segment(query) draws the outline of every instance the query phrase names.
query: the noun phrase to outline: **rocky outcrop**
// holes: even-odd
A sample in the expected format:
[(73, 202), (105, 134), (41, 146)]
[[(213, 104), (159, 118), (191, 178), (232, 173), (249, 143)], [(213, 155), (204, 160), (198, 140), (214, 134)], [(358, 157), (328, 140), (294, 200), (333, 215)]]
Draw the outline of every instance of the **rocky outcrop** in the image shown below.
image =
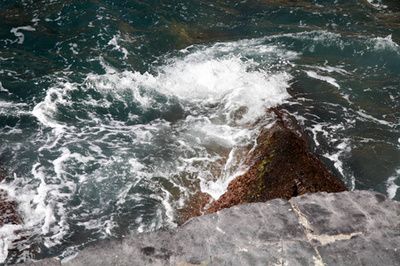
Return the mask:
[[(272, 109), (277, 118), (276, 122), (269, 128), (264, 129), (258, 137), (256, 146), (249, 155), (245, 163), (250, 166), (247, 172), (233, 180), (229, 185), (226, 193), (217, 200), (208, 204), (210, 198), (206, 195), (198, 193), (194, 198), (190, 200), (187, 207), (182, 211), (181, 220), (186, 220), (191, 217), (197, 216), (203, 213), (210, 213), (239, 204), (257, 202), (263, 202), (277, 198), (289, 199), (293, 197), (307, 193), (324, 192), (338, 192), (345, 191), (346, 187), (342, 181), (331, 173), (318, 157), (310, 152), (308, 142), (305, 135), (299, 127), (295, 119), (284, 112), (276, 109)], [(200, 210), (197, 208), (204, 208)]]
[[(183, 225), (169, 231), (161, 231), (145, 234), (133, 235), (121, 240), (110, 240), (101, 242), (84, 250), (74, 258), (61, 264), (66, 266), (91, 265), (353, 265), (397, 265), (400, 260), (400, 221), (400, 203), (388, 200), (382, 194), (366, 191), (356, 191), (352, 192), (308, 194), (288, 200), (276, 199), (263, 203), (245, 204), (222, 210), (215, 213), (194, 218)], [(24, 265), (61, 265), (60, 260), (50, 259), (34, 263), (27, 263)]]
[(289, 198), (308, 193), (323, 192), (338, 192), (345, 191), (346, 187), (340, 179), (332, 175), (321, 161), (313, 154), (309, 150), (307, 141), (305, 136), (300, 129), (296, 129), (295, 120), (284, 113), (276, 110), (277, 120), (271, 128), (263, 130), (257, 140), (257, 145), (250, 155), (249, 160), (250, 169), (243, 175), (238, 177), (229, 184), (227, 192), (224, 194), (207, 209), (207, 212), (214, 212), (221, 209), (244, 203), (258, 202), (262, 202), (276, 198), (291, 199)]

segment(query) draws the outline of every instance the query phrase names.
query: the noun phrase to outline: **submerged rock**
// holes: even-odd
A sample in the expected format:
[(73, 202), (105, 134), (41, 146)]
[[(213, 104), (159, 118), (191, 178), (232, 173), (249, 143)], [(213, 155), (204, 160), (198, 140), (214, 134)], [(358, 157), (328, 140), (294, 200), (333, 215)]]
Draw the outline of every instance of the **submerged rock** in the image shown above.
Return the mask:
[[(246, 204), (219, 211), (219, 212), (194, 218), (180, 227), (174, 229), (130, 236), (120, 240), (110, 240), (102, 241), (82, 251), (75, 257), (62, 263), (66, 266), (91, 265), (389, 265), (397, 265), (400, 260), (400, 247), (399, 227), (400, 203), (389, 200), (381, 194), (367, 191), (355, 191), (353, 192), (308, 194), (288, 200), (278, 199), (263, 203)], [(27, 263), (24, 265), (61, 265), (58, 259), (49, 259), (38, 262)]]
[[(6, 224), (21, 224), (22, 220), (17, 210), (17, 203), (9, 199), (7, 192), (1, 189), (0, 190), (0, 227)], [(4, 179), (4, 175), (0, 172), (0, 182)]]

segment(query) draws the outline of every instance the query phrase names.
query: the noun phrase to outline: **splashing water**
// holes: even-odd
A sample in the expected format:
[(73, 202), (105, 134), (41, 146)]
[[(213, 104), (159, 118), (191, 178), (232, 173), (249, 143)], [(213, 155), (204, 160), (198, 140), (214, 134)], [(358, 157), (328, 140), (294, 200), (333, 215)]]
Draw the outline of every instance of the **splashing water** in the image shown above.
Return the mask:
[(399, 140), (400, 108), (400, 52), (399, 43), (400, 29), (396, 23), (398, 6), (390, 1), (315, 1), (311, 3), (279, 1), (279, 6), (273, 1), (179, 1), (175, 4), (137, 1), (47, 1), (19, 0), (0, 3), (0, 129), (0, 164), (8, 172), (0, 187), (17, 205), (24, 223), (17, 225), (5, 225), (0, 228), (0, 261), (9, 263), (52, 256), (67, 258), (89, 243), (106, 238), (118, 238), (130, 233), (151, 231), (159, 228), (175, 226), (175, 213), (191, 195), (200, 190), (216, 198), (223, 194), (232, 179), (247, 169), (244, 160), (261, 128), (272, 123), (275, 118), (266, 112), (269, 107), (279, 106), (295, 116), (308, 135), (314, 152), (322, 158), (330, 170), (343, 179), (350, 189), (374, 189), (398, 201), (400, 146)]

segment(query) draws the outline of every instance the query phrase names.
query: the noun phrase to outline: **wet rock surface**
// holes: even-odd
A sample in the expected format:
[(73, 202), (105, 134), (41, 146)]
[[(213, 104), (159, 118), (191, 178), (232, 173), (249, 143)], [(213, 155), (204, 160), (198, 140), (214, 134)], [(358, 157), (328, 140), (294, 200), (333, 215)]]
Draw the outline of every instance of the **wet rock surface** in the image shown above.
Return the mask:
[[(308, 194), (288, 200), (276, 199), (263, 203), (245, 204), (222, 210), (212, 214), (193, 218), (182, 226), (168, 231), (161, 231), (145, 234), (133, 235), (124, 239), (103, 241), (82, 251), (73, 259), (63, 262), (63, 265), (194, 265), (397, 265), (400, 260), (400, 220), (400, 203), (386, 199), (382, 194), (366, 191), (356, 191), (352, 192)], [(62, 263), (54, 258), (42, 261), (28, 263), (24, 265), (58, 265)]]
[[(21, 224), (22, 220), (18, 212), (16, 202), (12, 201), (8, 196), (7, 192), (2, 189), (0, 189), (0, 227), (6, 224)], [(4, 178), (4, 174), (2, 169), (0, 169), (0, 183)]]
[[(271, 109), (270, 111), (276, 114), (277, 121), (269, 128), (264, 128), (257, 139), (257, 144), (248, 156), (246, 163), (249, 167), (246, 173), (234, 179), (229, 185), (227, 191), (217, 200), (208, 204), (210, 198), (205, 195), (196, 195), (196, 199), (189, 202), (188, 206), (183, 215), (182, 220), (192, 217), (197, 216), (203, 213), (210, 213), (239, 204), (257, 202), (263, 202), (277, 198), (289, 199), (306, 193), (325, 192), (339, 192), (347, 190), (343, 182), (337, 177), (332, 174), (316, 155), (310, 151), (307, 138), (293, 117), (278, 109)], [(197, 210), (200, 206), (203, 210)], [(198, 203), (203, 200), (203, 204)]]

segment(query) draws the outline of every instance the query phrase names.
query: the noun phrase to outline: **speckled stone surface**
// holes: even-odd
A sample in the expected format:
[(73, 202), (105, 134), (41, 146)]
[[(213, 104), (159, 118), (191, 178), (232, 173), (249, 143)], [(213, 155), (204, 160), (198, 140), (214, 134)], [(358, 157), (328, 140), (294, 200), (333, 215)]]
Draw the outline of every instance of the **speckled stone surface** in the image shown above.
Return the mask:
[(37, 262), (30, 262), (25, 265), (138, 265), (400, 265), (400, 202), (391, 201), (381, 194), (367, 191), (355, 191), (353, 192), (309, 194), (287, 200), (276, 199), (267, 202), (235, 206), (210, 215), (195, 218), (175, 229), (131, 236), (119, 241), (103, 241), (81, 251), (75, 258), (62, 262), (56, 259), (50, 259)]

